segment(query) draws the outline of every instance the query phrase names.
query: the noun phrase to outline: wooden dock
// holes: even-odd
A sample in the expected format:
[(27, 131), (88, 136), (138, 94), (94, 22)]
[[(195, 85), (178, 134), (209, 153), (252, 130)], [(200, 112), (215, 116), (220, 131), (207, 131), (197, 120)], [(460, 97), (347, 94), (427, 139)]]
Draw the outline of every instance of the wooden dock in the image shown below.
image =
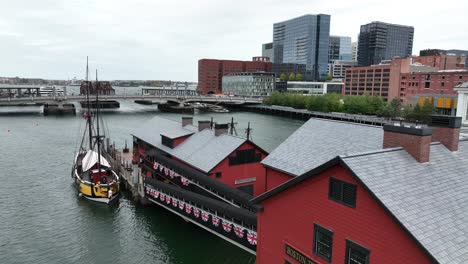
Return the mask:
[(373, 116), (361, 115), (357, 114), (337, 113), (334, 112), (330, 113), (323, 112), (311, 111), (304, 109), (295, 109), (290, 107), (271, 105), (273, 106), (265, 105), (246, 105), (243, 109), (250, 111), (287, 117), (304, 120), (307, 120), (311, 118), (316, 118), (334, 120), (371, 125), (380, 126), (392, 122), (389, 120), (384, 118)]

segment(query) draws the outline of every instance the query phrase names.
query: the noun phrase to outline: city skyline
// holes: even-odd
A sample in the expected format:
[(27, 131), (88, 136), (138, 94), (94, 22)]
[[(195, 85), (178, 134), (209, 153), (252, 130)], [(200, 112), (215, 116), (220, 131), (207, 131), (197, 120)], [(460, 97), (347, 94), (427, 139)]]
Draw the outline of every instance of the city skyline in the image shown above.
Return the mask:
[(278, 1), (259, 1), (242, 3), (238, 1), (198, 1), (196, 7), (191, 1), (177, 1), (165, 3), (154, 3), (150, 1), (73, 1), (63, 1), (49, 0), (40, 2), (23, 0), (3, 5), (4, 14), (0, 20), (0, 47), (3, 52), (0, 76), (55, 79), (83, 78), (86, 55), (90, 57), (91, 69), (98, 68), (102, 79), (155, 79), (197, 81), (197, 60), (205, 58), (248, 60), (261, 54), (261, 44), (272, 41), (272, 27), (275, 23), (307, 14), (331, 14), (330, 35), (350, 36), (355, 42), (361, 25), (376, 21), (413, 26), (415, 30), (413, 54), (418, 54), (421, 49), (433, 48), (444, 49), (468, 49), (468, 36), (459, 34), (458, 28), (465, 28), (468, 24), (462, 17), (451, 15), (456, 11), (468, 7), (467, 3), (450, 1), (434, 9), (435, 5), (398, 1), (390, 3), (375, 3), (371, 1), (341, 1), (332, 3), (323, 1), (291, 1), (286, 5)]

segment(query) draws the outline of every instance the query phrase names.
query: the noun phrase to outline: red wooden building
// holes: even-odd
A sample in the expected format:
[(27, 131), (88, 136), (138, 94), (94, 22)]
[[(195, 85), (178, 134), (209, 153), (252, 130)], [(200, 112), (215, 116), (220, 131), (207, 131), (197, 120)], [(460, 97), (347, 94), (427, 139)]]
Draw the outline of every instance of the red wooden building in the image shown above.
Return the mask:
[(259, 162), (266, 157), (267, 152), (249, 140), (229, 134), (227, 124), (213, 124), (209, 121), (199, 121), (197, 126), (193, 126), (193, 117), (182, 117), (182, 123), (156, 116), (134, 132), (134, 160), (138, 162), (141, 156), (145, 156), (149, 153), (158, 153), (209, 177), (253, 196), (257, 196), (265, 192), (265, 169)]
[[(289, 180), (253, 200), (264, 207), (258, 214), (258, 230), (257, 264), (294, 263), (337, 263), (341, 264), (408, 263), (468, 263), (468, 193), (465, 188), (468, 184), (468, 140), (459, 140), (461, 118), (449, 117), (433, 117), (433, 127), (412, 127), (385, 125), (383, 131), (383, 138), (377, 143), (378, 138), (368, 138), (369, 146), (376, 143), (381, 146), (375, 150), (346, 151), (325, 160), (299, 176), (291, 176), (277, 169), (275, 173)], [(341, 141), (345, 149), (353, 145), (349, 143), (350, 137), (335, 139)], [(316, 147), (320, 149), (323, 142), (316, 141)], [(273, 162), (268, 164), (273, 169)]]

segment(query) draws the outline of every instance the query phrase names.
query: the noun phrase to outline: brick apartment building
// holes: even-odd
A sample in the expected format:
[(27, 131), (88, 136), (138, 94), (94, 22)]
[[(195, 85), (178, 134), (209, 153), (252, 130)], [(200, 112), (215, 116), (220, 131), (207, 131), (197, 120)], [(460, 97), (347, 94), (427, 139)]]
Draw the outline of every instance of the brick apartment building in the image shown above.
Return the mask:
[(198, 88), (199, 94), (217, 94), (222, 93), (222, 77), (233, 73), (246, 72), (270, 72), (272, 67), (272, 63), (264, 61), (245, 61), (227, 60), (205, 59), (201, 59), (198, 63)]
[(468, 71), (463, 70), (464, 64), (458, 55), (441, 55), (422, 56), (407, 58), (395, 58), (386, 64), (377, 65), (362, 67), (355, 67), (347, 69), (345, 77), (345, 85), (342, 95), (358, 95), (367, 94), (376, 96), (380, 96), (389, 101), (395, 98), (399, 99), (403, 102), (413, 102), (416, 96), (423, 94), (456, 94), (453, 87), (463, 82), (468, 81)]

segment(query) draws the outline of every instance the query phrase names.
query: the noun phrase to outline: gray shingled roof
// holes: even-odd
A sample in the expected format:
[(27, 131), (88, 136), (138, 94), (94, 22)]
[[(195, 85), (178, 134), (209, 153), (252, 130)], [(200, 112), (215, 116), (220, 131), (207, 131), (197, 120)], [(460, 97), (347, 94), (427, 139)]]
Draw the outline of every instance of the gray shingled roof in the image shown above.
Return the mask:
[(341, 157), (344, 162), (361, 180), (403, 225), (440, 264), (468, 263), (468, 141), (460, 141), (458, 152), (452, 152), (439, 143), (431, 144), (430, 163), (419, 163), (409, 154), (401, 148), (388, 149), (375, 153), (353, 156)]
[(245, 139), (227, 134), (216, 136), (213, 130), (206, 129), (193, 135), (179, 145), (172, 151), (172, 155), (194, 166), (207, 173), (245, 142)]
[[(183, 161), (207, 173), (223, 160), (231, 153), (244, 143), (246, 139), (226, 134), (215, 136), (214, 131), (209, 129), (198, 132), (197, 126), (189, 125), (182, 127), (180, 122), (159, 117), (155, 117), (133, 132), (133, 135)], [(171, 138), (175, 138), (187, 135), (192, 135), (173, 149), (172, 149), (161, 144), (161, 134)]]
[(381, 127), (377, 127), (336, 121), (315, 119), (310, 119), (289, 137), (263, 160), (262, 164), (282, 171), (295, 176), (300, 175), (314, 168), (339, 155), (379, 149), (382, 149), (383, 135), (383, 131)]
[(173, 151), (171, 149), (161, 144), (161, 133), (171, 138), (175, 138), (192, 134), (198, 131), (198, 127), (191, 125), (187, 125), (183, 128), (181, 123), (176, 121), (156, 116), (150, 120), (146, 122), (140, 127), (134, 130), (131, 134), (141, 139), (150, 144), (167, 152)]

